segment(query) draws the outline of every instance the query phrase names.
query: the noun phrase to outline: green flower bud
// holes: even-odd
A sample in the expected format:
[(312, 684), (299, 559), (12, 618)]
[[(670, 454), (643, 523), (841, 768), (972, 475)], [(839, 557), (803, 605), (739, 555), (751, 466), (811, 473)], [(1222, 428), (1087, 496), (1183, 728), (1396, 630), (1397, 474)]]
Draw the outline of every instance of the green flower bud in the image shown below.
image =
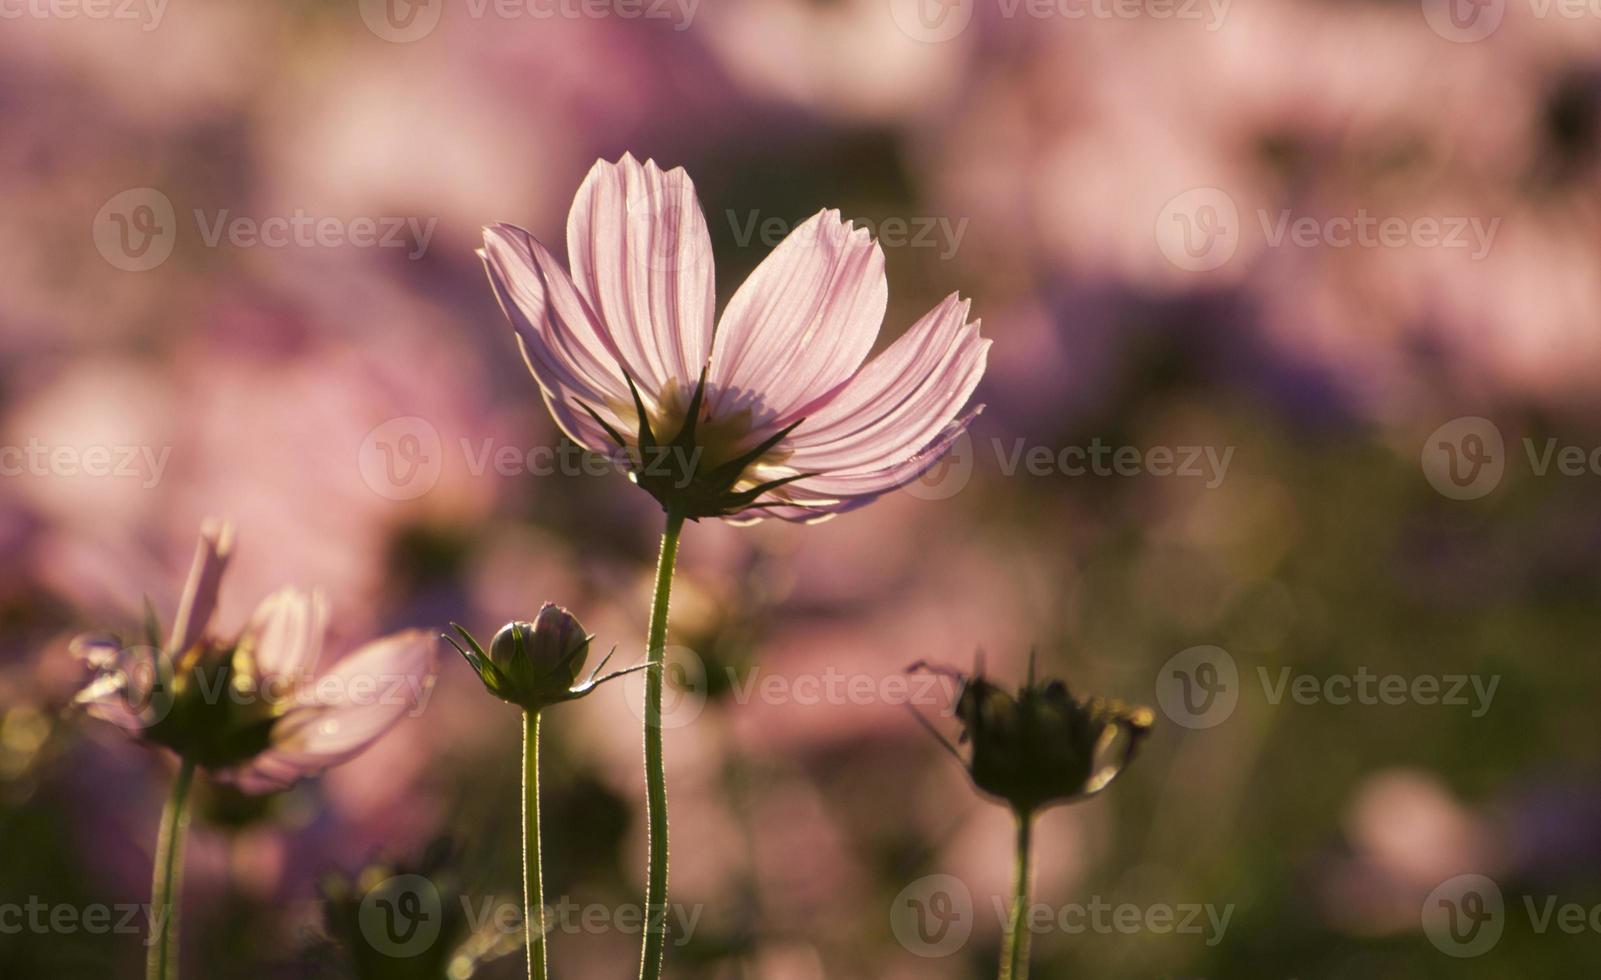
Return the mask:
[(514, 690), (545, 703), (562, 698), (574, 686), (587, 657), (591, 638), (573, 614), (553, 604), (545, 603), (533, 623), (515, 622), (506, 625), (495, 635), (490, 648), (490, 659), (511, 682)]
[(490, 693), (529, 712), (585, 695), (597, 684), (614, 676), (595, 677), (606, 664), (605, 659), (583, 684), (578, 679), (587, 659), (592, 636), (586, 633), (578, 619), (565, 609), (546, 602), (533, 622), (516, 621), (503, 626), (493, 638), (488, 654), (460, 625), (455, 627), (466, 644), (465, 648), (453, 638), (446, 636), (472, 667)]
[(978, 789), (1009, 804), (1017, 813), (1028, 814), (1051, 805), (1086, 798), (1103, 790), (1132, 760), (1139, 745), (1155, 723), (1151, 709), (1098, 698), (1074, 699), (1065, 683), (1057, 679), (1037, 683), (1031, 678), (1014, 696), (979, 675), (970, 677), (954, 674), (963, 681), (954, 711), (963, 728), (959, 741), (969, 747), (965, 757), (957, 751)]

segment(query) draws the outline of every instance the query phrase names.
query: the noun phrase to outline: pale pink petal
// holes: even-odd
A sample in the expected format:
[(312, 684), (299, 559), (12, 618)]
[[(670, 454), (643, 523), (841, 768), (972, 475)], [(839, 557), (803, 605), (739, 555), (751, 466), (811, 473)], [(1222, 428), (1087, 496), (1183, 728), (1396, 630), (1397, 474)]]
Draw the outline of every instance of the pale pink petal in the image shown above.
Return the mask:
[(767, 518), (775, 518), (793, 522), (812, 523), (854, 510), (871, 503), (883, 495), (915, 481), (943, 457), (982, 411), (981, 405), (960, 419), (948, 424), (931, 444), (911, 458), (881, 469), (852, 474), (828, 474), (805, 478), (786, 485), (764, 499), (772, 505), (747, 510), (738, 515), (731, 523), (748, 524)]
[(589, 306), (547, 250), (525, 231), (505, 223), (486, 228), (480, 255), (501, 308), (514, 327), (525, 362), (540, 385), (551, 412), (567, 435), (586, 448), (603, 452), (616, 448), (604, 430), (581, 406), (587, 406), (620, 432), (637, 430), (631, 398), (613, 345)]
[(218, 775), (249, 793), (276, 790), (354, 758), (409, 714), (419, 711), (435, 679), (438, 635), (424, 630), (409, 630), (371, 642), (340, 661), (334, 669), (307, 684), (302, 702), (287, 712), (274, 726), (270, 748), (245, 765)]
[(307, 676), (313, 671), (320, 653), (328, 619), (328, 603), (321, 589), (308, 593), (292, 587), (285, 587), (267, 598), (258, 606), (241, 640), (241, 647), (254, 659), (254, 666), (263, 680)]
[(836, 395), (808, 416), (785, 443), (791, 454), (784, 464), (793, 471), (828, 475), (859, 474), (885, 470), (926, 448), (959, 412), (983, 376), (989, 342), (979, 336), (979, 324), (965, 321), (969, 304), (952, 294), (861, 370)]
[(714, 298), (714, 267), (710, 238), (692, 181), (681, 167), (665, 173), (650, 159), (642, 165), (626, 153), (616, 165), (598, 160), (575, 195), (567, 226), (568, 256), (573, 282), (607, 331), (635, 383), (658, 399), (674, 384), (685, 390), (697, 382), (711, 350)]
[(882, 250), (865, 229), (855, 229), (834, 210), (825, 210), (798, 226), (756, 269), (734, 294), (719, 322), (711, 360), (709, 404), (714, 415), (725, 415), (749, 408), (756, 422), (775, 429), (804, 415), (854, 374), (872, 347), (883, 319), (888, 294)]
[(216, 607), (220, 580), (232, 553), (233, 531), (230, 524), (207, 519), (203, 524), (193, 563), (182, 594), (166, 650), (174, 656), (183, 652), (200, 639), (208, 625)]

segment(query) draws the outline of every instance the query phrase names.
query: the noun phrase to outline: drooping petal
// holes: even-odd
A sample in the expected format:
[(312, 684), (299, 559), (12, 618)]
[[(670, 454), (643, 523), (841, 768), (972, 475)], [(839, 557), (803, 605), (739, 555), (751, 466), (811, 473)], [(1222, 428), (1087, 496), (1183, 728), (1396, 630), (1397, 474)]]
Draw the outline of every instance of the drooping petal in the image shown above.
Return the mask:
[(234, 536), (232, 527), (227, 523), (209, 519), (203, 523), (200, 538), (190, 572), (183, 591), (167, 646), (168, 653), (175, 656), (186, 650), (202, 636), (215, 610), (221, 577), (231, 556)]
[(252, 659), (256, 673), (263, 681), (308, 676), (313, 672), (320, 653), (328, 619), (328, 603), (321, 589), (308, 592), (286, 586), (267, 598), (259, 605), (241, 638), (240, 649)]
[(711, 350), (714, 301), (714, 267), (710, 238), (692, 181), (681, 167), (664, 173), (651, 159), (642, 164), (627, 153), (615, 164), (598, 160), (575, 195), (566, 230), (572, 280), (609, 335), (630, 375), (642, 389), (659, 400), (672, 383), (686, 390), (698, 380)]
[(873, 359), (833, 397), (809, 415), (785, 443), (791, 454), (785, 464), (793, 470), (827, 477), (884, 471), (927, 448), (959, 413), (983, 375), (990, 341), (979, 337), (979, 322), (967, 323), (969, 304), (953, 293), (927, 314), (891, 346)]
[(732, 297), (718, 324), (709, 373), (712, 415), (731, 414), (745, 408), (752, 408), (757, 423), (775, 429), (805, 415), (819, 399), (831, 393), (857, 370), (873, 345), (884, 316), (888, 290), (882, 251), (866, 229), (855, 229), (834, 210), (823, 210), (799, 226), (758, 266)]
[(433, 683), (437, 665), (437, 634), (423, 630), (409, 630), (374, 641), (341, 660), (331, 671), (308, 683), (303, 701), (284, 714), (273, 727), (271, 747), (246, 764), (218, 775), (247, 792), (263, 792), (285, 788), (296, 781), (348, 761), (361, 753), (406, 716), (421, 709)]
[(500, 306), (514, 328), (526, 364), (539, 384), (554, 418), (570, 438), (589, 449), (604, 452), (615, 448), (605, 431), (582, 407), (586, 406), (619, 431), (635, 431), (634, 413), (617, 411), (632, 404), (614, 345), (592, 310), (549, 252), (525, 230), (504, 223), (484, 229), (484, 246), (479, 252)]

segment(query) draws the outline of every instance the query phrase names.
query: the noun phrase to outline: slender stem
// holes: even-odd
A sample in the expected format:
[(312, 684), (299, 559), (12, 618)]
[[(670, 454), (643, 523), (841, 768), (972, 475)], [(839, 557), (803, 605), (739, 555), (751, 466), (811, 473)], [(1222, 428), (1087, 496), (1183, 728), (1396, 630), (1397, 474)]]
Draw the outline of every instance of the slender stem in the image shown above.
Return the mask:
[(1030, 935), (1027, 922), (1030, 899), (1030, 858), (1033, 815), (1027, 812), (1017, 812), (1015, 888), (1011, 918), (1002, 955), (999, 980), (1027, 980), (1029, 969), (1029, 955)]
[(525, 942), (529, 980), (546, 980), (547, 969), (545, 908), (542, 875), (539, 786), (539, 759), (540, 713), (536, 711), (525, 711), (523, 733), (523, 846), (522, 857)]
[(150, 937), (146, 969), (147, 980), (176, 980), (178, 973), (178, 920), (181, 901), (183, 851), (189, 817), (187, 804), (195, 769), (194, 763), (184, 758), (174, 780), (162, 814), (154, 862), (152, 890), (152, 909), (158, 917), (153, 926), (154, 934)]
[(644, 730), (644, 744), (647, 787), (646, 809), (649, 832), (647, 847), (648, 873), (645, 895), (646, 923), (642, 942), (641, 980), (657, 980), (661, 977), (664, 955), (668, 876), (668, 818), (661, 715), (664, 683), (664, 655), (671, 587), (684, 517), (669, 509), (660, 550), (647, 643), (646, 696)]

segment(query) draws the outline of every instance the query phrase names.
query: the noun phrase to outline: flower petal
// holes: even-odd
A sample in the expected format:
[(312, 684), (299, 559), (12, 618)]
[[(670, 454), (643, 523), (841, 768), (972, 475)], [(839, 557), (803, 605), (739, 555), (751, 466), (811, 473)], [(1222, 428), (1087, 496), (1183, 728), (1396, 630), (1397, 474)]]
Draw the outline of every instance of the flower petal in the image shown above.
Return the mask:
[(360, 754), (408, 714), (421, 709), (433, 684), (437, 665), (437, 634), (424, 630), (407, 630), (369, 643), (341, 660), (332, 670), (308, 684), (302, 702), (285, 713), (273, 727), (271, 747), (246, 764), (216, 775), (247, 792), (265, 792), (286, 788), (296, 781), (345, 762)]
[(215, 611), (221, 577), (231, 556), (234, 537), (232, 526), (227, 523), (209, 519), (203, 523), (193, 563), (180, 600), (166, 651), (173, 656), (179, 655), (200, 639)]
[(320, 654), (328, 619), (328, 603), (322, 591), (304, 592), (292, 587), (285, 587), (267, 598), (259, 605), (245, 631), (239, 647), (253, 659), (258, 676), (264, 681), (310, 675)]
[(575, 195), (566, 230), (572, 281), (606, 329), (635, 383), (658, 400), (674, 382), (686, 390), (698, 380), (711, 350), (714, 301), (714, 267), (710, 238), (692, 181), (681, 167), (665, 173), (651, 160), (641, 163), (627, 153), (615, 164), (597, 161)]
[(880, 472), (929, 447), (964, 406), (984, 373), (990, 341), (979, 337), (979, 322), (966, 322), (969, 304), (953, 293), (872, 361), (797, 428), (785, 445), (792, 451), (785, 464), (794, 471), (830, 476)]
[(484, 247), (479, 251), (500, 306), (514, 328), (525, 362), (540, 385), (551, 412), (567, 435), (584, 447), (601, 452), (615, 448), (604, 428), (591, 419), (582, 406), (592, 409), (617, 430), (632, 432), (637, 428), (631, 399), (615, 348), (590, 307), (548, 251), (524, 229), (500, 223), (484, 230)]
[(751, 523), (768, 517), (801, 523), (815, 523), (859, 508), (873, 502), (883, 495), (915, 481), (940, 460), (966, 431), (983, 407), (979, 406), (959, 420), (949, 423), (929, 446), (909, 459), (881, 469), (858, 473), (804, 478), (787, 485), (765, 499), (768, 506), (750, 509), (737, 516), (731, 523)]
[(719, 322), (711, 359), (709, 404), (712, 416), (752, 409), (757, 423), (775, 430), (806, 414), (818, 399), (831, 393), (857, 370), (873, 345), (884, 316), (888, 292), (882, 251), (866, 229), (855, 229), (834, 210), (824, 210), (800, 225), (761, 263), (735, 293)]

